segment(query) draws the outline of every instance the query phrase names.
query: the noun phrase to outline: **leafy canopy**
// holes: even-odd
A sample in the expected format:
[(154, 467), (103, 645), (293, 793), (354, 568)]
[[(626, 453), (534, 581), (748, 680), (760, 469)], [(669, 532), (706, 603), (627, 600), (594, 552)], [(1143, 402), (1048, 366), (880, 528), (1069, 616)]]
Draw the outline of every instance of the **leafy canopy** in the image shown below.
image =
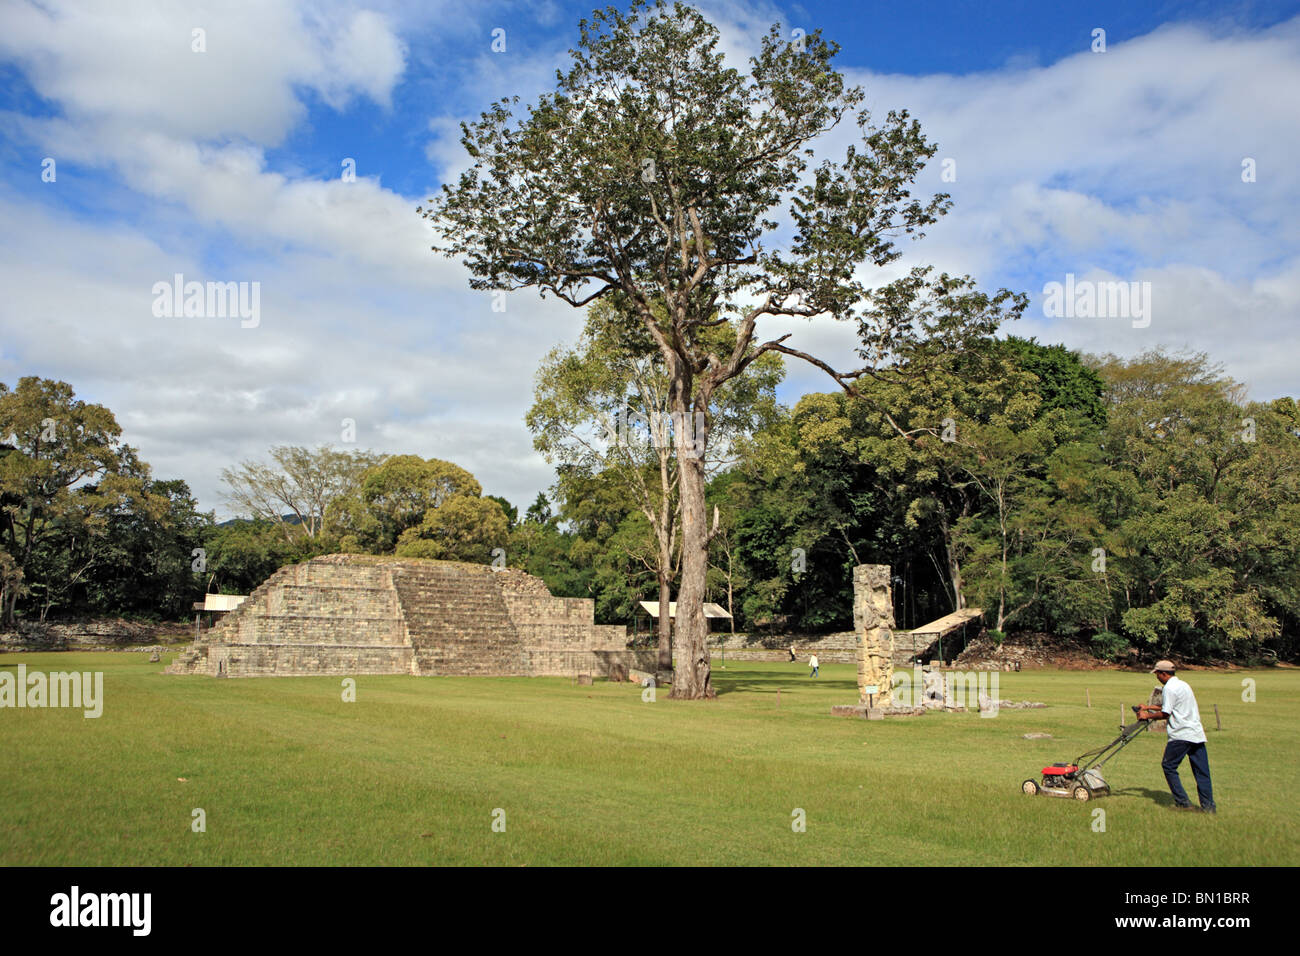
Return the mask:
[[(856, 320), (871, 363), (939, 334), (987, 333), (1002, 319), (1000, 307), (1012, 296), (979, 297), (969, 279), (931, 278), (924, 267), (879, 290), (869, 289), (861, 267), (885, 265), (901, 256), (893, 241), (935, 221), (950, 205), (946, 194), (917, 200), (908, 187), (935, 149), (905, 112), (890, 112), (881, 125), (873, 125), (860, 88), (849, 88), (830, 62), (839, 48), (814, 32), (792, 44), (774, 24), (745, 75), (723, 63), (717, 29), (693, 7), (637, 1), (625, 14), (611, 7), (580, 23), (581, 39), (570, 70), (517, 121), (512, 111), (518, 97), (500, 100), (475, 122), (462, 124), (462, 143), (475, 163), (419, 212), (433, 223), (437, 251), (464, 258), (474, 289), (538, 288), (578, 307), (608, 294), (620, 298), (662, 351), (685, 399), (706, 408), (712, 391), (773, 350), (815, 362), (845, 384), (861, 372), (841, 374), (782, 343), (788, 336), (756, 343), (754, 325), (763, 314)], [(812, 165), (810, 143), (848, 117), (858, 124), (862, 141), (848, 147), (843, 160)], [(736, 323), (729, 343), (701, 333), (726, 322)], [(686, 387), (698, 375), (702, 388)]]

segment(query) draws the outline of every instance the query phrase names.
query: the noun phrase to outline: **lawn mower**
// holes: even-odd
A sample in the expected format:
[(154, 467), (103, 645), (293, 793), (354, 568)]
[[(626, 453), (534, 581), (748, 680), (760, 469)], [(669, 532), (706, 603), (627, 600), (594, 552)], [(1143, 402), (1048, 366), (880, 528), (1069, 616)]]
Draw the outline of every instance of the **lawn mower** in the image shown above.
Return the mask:
[[(1123, 725), (1119, 736), (1101, 748), (1082, 754), (1069, 764), (1054, 764), (1043, 768), (1041, 784), (1031, 778), (1022, 783), (1022, 792), (1028, 795), (1045, 795), (1071, 798), (1082, 801), (1109, 794), (1110, 790), (1099, 768), (1150, 726), (1151, 721), (1140, 716), (1132, 723)], [(1141, 709), (1135, 704), (1132, 708), (1136, 715), (1141, 715)]]

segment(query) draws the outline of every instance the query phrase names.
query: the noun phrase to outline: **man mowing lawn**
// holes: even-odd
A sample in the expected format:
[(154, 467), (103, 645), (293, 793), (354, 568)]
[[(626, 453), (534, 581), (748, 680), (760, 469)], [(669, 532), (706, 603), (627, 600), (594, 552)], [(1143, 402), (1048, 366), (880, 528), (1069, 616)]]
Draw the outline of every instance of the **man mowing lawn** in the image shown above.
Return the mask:
[(1156, 663), (1153, 671), (1163, 686), (1162, 704), (1159, 708), (1152, 705), (1140, 705), (1139, 719), (1163, 719), (1168, 721), (1168, 740), (1163, 756), (1162, 767), (1175, 802), (1175, 808), (1181, 810), (1195, 810), (1183, 787), (1177, 769), (1185, 757), (1189, 758), (1197, 788), (1201, 812), (1216, 813), (1216, 807), (1212, 794), (1210, 773), (1206, 748), (1206, 737), (1199, 716), (1199, 711), (1193, 691), (1186, 682), (1175, 676), (1175, 665), (1166, 659)]

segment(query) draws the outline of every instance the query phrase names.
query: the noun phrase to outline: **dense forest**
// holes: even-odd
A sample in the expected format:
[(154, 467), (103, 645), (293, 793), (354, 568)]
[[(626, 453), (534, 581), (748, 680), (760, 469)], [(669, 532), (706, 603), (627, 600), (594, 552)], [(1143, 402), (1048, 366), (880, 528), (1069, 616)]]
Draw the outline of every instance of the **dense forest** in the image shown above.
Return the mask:
[[(859, 386), (859, 395), (807, 393), (790, 409), (774, 400), (781, 367), (773, 362), (716, 403), (708, 498), (713, 525), (708, 598), (732, 610), (736, 630), (826, 631), (850, 628), (853, 565), (880, 562), (893, 567), (897, 621), (905, 629), (961, 607), (980, 607), (994, 637), (1024, 629), (1087, 639), (1100, 656), (1115, 657), (1131, 648), (1192, 659), (1295, 659), (1300, 646), (1300, 407), (1292, 397), (1256, 403), (1204, 355), (1081, 356), (1065, 348), (1013, 337), (987, 340), (911, 377), (905, 371)], [(348, 551), (505, 564), (541, 576), (556, 595), (594, 598), (598, 622), (630, 624), (637, 602), (675, 593), (677, 531), (670, 423), (656, 417), (655, 363), (609, 340), (607, 325), (595, 314), (577, 348), (552, 352), (541, 367), (527, 425), (556, 472), (555, 483), (522, 511), (501, 497), (486, 496), (474, 475), (450, 461), (329, 448), (273, 447), (266, 462), (244, 461), (222, 471), (233, 521), (201, 512), (185, 480), (155, 480), (107, 408), (79, 401), (67, 383), (31, 378), (0, 387), (0, 606), (6, 622), (92, 616), (179, 620), (205, 592), (247, 593), (279, 567), (317, 555)]]

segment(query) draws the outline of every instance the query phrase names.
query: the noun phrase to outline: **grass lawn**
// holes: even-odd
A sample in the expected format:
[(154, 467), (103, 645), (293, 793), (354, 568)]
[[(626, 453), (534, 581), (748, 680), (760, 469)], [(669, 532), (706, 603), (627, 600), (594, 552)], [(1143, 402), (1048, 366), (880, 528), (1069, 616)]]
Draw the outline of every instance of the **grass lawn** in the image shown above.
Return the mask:
[[(870, 865), (1297, 865), (1300, 861), (1300, 671), (1188, 672), (1207, 729), (1218, 816), (1175, 813), (1159, 765), (1164, 736), (1145, 733), (1105, 768), (1113, 795), (1089, 803), (1021, 795), (1020, 783), (1046, 763), (1070, 759), (1115, 737), (1120, 705), (1145, 700), (1155, 678), (1140, 673), (1032, 671), (999, 675), (1002, 699), (1045, 701), (1047, 710), (1003, 710), (996, 718), (940, 713), (870, 722), (830, 716), (830, 706), (856, 699), (854, 666), (828, 664), (814, 682), (803, 665), (714, 661), (720, 697), (712, 702), (643, 701), (639, 686), (599, 682), (583, 688), (566, 679), (359, 677), (355, 703), (342, 701), (340, 678), (219, 679), (167, 676), (141, 653), (4, 654), (0, 669), (104, 671), (104, 715), (86, 720), (80, 710), (0, 709), (0, 864), (141, 865), (713, 864)], [(192, 809), (206, 812), (206, 833), (191, 832)], [(1255, 702), (1241, 701), (1244, 677), (1257, 681)], [(791, 830), (796, 807), (806, 812), (806, 833)], [(496, 809), (504, 810), (505, 832), (492, 830)], [(1189, 764), (1183, 762), (1184, 785), (1195, 795)], [(1105, 809), (1104, 832), (1094, 830), (1097, 808)], [(1218, 703), (1224, 729), (1214, 730), (1213, 703)], [(1032, 731), (1050, 732), (1052, 740), (1025, 740)]]

